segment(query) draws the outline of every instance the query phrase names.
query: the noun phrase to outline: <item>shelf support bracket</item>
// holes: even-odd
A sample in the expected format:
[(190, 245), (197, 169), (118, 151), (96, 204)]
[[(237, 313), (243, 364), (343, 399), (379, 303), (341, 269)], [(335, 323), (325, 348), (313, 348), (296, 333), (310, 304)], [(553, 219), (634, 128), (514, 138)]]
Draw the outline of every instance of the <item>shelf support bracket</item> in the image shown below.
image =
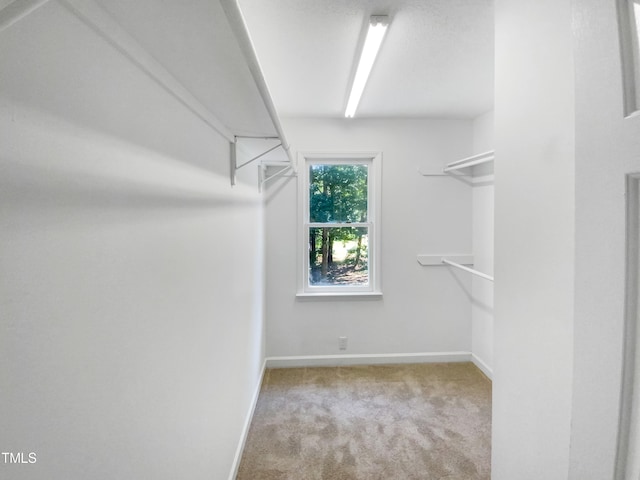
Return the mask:
[[(262, 164), (259, 173), (259, 191), (263, 190), (265, 184), (270, 181), (277, 178), (293, 178), (297, 177), (297, 173), (295, 167), (289, 163), (280, 165), (278, 164)], [(266, 172), (267, 166), (277, 166), (282, 167), (271, 175), (267, 176)], [(289, 171), (291, 170), (294, 172), (290, 175), (285, 175), (285, 173)]]
[[(279, 137), (257, 136), (247, 137), (249, 136), (234, 136), (234, 141), (230, 143), (230, 170), (231, 184), (233, 187), (236, 183), (236, 172), (240, 169), (263, 157), (269, 153), (279, 148), (284, 148), (282, 141), (239, 165), (237, 162), (237, 142), (239, 138), (247, 138), (269, 140), (279, 140)], [(270, 176), (264, 180), (260, 179), (260, 188), (266, 179), (267, 180), (271, 178)]]

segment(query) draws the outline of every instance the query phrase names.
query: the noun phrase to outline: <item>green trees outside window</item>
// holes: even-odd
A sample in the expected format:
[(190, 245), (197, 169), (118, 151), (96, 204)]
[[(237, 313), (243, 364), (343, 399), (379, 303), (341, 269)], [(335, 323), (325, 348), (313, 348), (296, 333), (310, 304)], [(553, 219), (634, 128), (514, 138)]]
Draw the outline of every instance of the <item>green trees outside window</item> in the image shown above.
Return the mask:
[(368, 165), (351, 163), (346, 165), (326, 164), (313, 164), (309, 166), (309, 285), (367, 285), (369, 281), (368, 238)]

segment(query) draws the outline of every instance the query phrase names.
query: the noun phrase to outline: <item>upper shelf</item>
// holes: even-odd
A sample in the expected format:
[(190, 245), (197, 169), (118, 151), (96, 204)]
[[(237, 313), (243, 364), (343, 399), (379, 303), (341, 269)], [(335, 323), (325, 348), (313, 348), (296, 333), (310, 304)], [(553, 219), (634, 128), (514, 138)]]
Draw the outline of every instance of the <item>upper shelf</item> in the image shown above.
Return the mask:
[(265, 109), (283, 149), (286, 153), (289, 161), (293, 165), (293, 160), (287, 140), (283, 130), (270, 93), (256, 54), (248, 29), (237, 0), (219, 0), (228, 20), (230, 27), (234, 34), (238, 45), (243, 55), (254, 82), (255, 87), (258, 91), (263, 103)]
[(479, 165), (485, 163), (490, 162), (494, 160), (494, 151), (490, 151), (483, 153), (479, 154), (456, 161), (449, 163), (443, 170), (444, 174), (450, 172)]
[[(68, 12), (91, 28), (85, 32), (97, 34), (105, 40), (135, 68), (139, 69), (215, 132), (233, 144), (242, 135), (279, 140), (288, 160), (292, 160), (287, 142), (248, 33), (237, 0), (191, 0), (187, 2), (171, 2), (116, 0), (60, 0), (54, 3), (43, 0), (14, 1), (0, 9), (0, 32), (35, 12), (46, 10), (52, 20), (52, 30), (61, 29), (71, 21)], [(91, 38), (77, 41), (91, 42)]]
[(487, 152), (475, 155), (449, 163), (443, 169), (435, 171), (423, 171), (422, 169), (418, 169), (419, 173), (424, 176), (462, 176), (466, 174), (453, 175), (450, 173), (457, 171), (466, 169), (490, 162), (494, 161), (494, 151), (489, 151)]

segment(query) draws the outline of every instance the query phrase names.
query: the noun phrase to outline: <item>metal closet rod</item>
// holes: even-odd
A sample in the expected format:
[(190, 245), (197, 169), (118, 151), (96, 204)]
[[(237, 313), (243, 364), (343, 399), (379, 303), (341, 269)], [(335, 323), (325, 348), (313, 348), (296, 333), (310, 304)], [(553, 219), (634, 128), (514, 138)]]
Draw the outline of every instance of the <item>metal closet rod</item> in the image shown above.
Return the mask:
[(480, 277), (493, 282), (494, 281), (494, 277), (465, 266), (458, 263), (452, 262), (446, 259), (447, 258), (442, 258), (442, 263), (446, 264), (459, 269), (463, 270)]
[(221, 0), (221, 4), (237, 40), (240, 48), (243, 53), (249, 69), (252, 75), (282, 145), (292, 165), (294, 164), (294, 160), (284, 133), (261, 68), (243, 15), (237, 0)]

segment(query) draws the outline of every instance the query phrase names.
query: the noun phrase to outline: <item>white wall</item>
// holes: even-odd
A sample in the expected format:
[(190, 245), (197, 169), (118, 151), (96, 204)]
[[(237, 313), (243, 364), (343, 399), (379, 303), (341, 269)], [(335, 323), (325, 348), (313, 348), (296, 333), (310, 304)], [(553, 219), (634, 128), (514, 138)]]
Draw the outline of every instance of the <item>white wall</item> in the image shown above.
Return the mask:
[[(471, 190), (467, 184), (453, 178), (421, 176), (417, 171), (441, 171), (444, 164), (470, 155), (472, 145), (472, 122), (448, 120), (371, 120), (364, 119), (334, 120), (290, 118), (282, 120), (290, 142), (297, 151), (325, 151), (329, 152), (382, 151), (382, 270), (383, 298), (378, 300), (300, 300), (295, 297), (299, 251), (297, 240), (298, 216), (295, 178), (272, 183), (267, 192), (266, 224), (267, 228), (267, 356), (291, 356), (344, 354), (375, 354), (471, 351), (470, 305), (471, 281), (467, 273), (451, 271), (448, 267), (422, 267), (417, 262), (416, 254), (467, 253), (471, 252)], [(338, 336), (348, 336), (350, 345), (345, 353), (338, 350)]]
[(228, 476), (264, 358), (263, 295), (263, 208), (255, 185), (229, 188), (227, 143), (76, 18), (52, 1), (0, 34), (0, 384), (0, 445), (2, 452), (36, 452), (37, 463), (30, 465), (0, 465), (0, 477), (16, 479), (220, 479)]
[(640, 171), (640, 117), (624, 119), (620, 56), (616, 4), (594, 0), (574, 1), (576, 69), (576, 265), (574, 391), (572, 429), (571, 478), (577, 480), (611, 480), (614, 476), (621, 380), (625, 306), (625, 202), (625, 174)]
[(572, 392), (574, 243), (574, 72), (571, 1), (567, 0), (520, 1), (496, 0), (495, 209), (495, 287), (492, 476), (493, 480), (565, 480), (568, 474)]
[[(475, 269), (493, 276), (494, 262), (494, 186), (493, 163), (475, 166), (472, 193), (473, 222), (472, 239)], [(493, 355), (493, 321), (494, 283), (475, 276), (472, 279), (472, 292), (473, 296), (471, 308), (472, 322), (472, 352), (474, 356), (474, 361), (490, 376), (492, 375)], [(477, 154), (486, 152), (494, 149), (494, 113), (490, 111), (476, 118), (473, 123), (473, 152)]]

